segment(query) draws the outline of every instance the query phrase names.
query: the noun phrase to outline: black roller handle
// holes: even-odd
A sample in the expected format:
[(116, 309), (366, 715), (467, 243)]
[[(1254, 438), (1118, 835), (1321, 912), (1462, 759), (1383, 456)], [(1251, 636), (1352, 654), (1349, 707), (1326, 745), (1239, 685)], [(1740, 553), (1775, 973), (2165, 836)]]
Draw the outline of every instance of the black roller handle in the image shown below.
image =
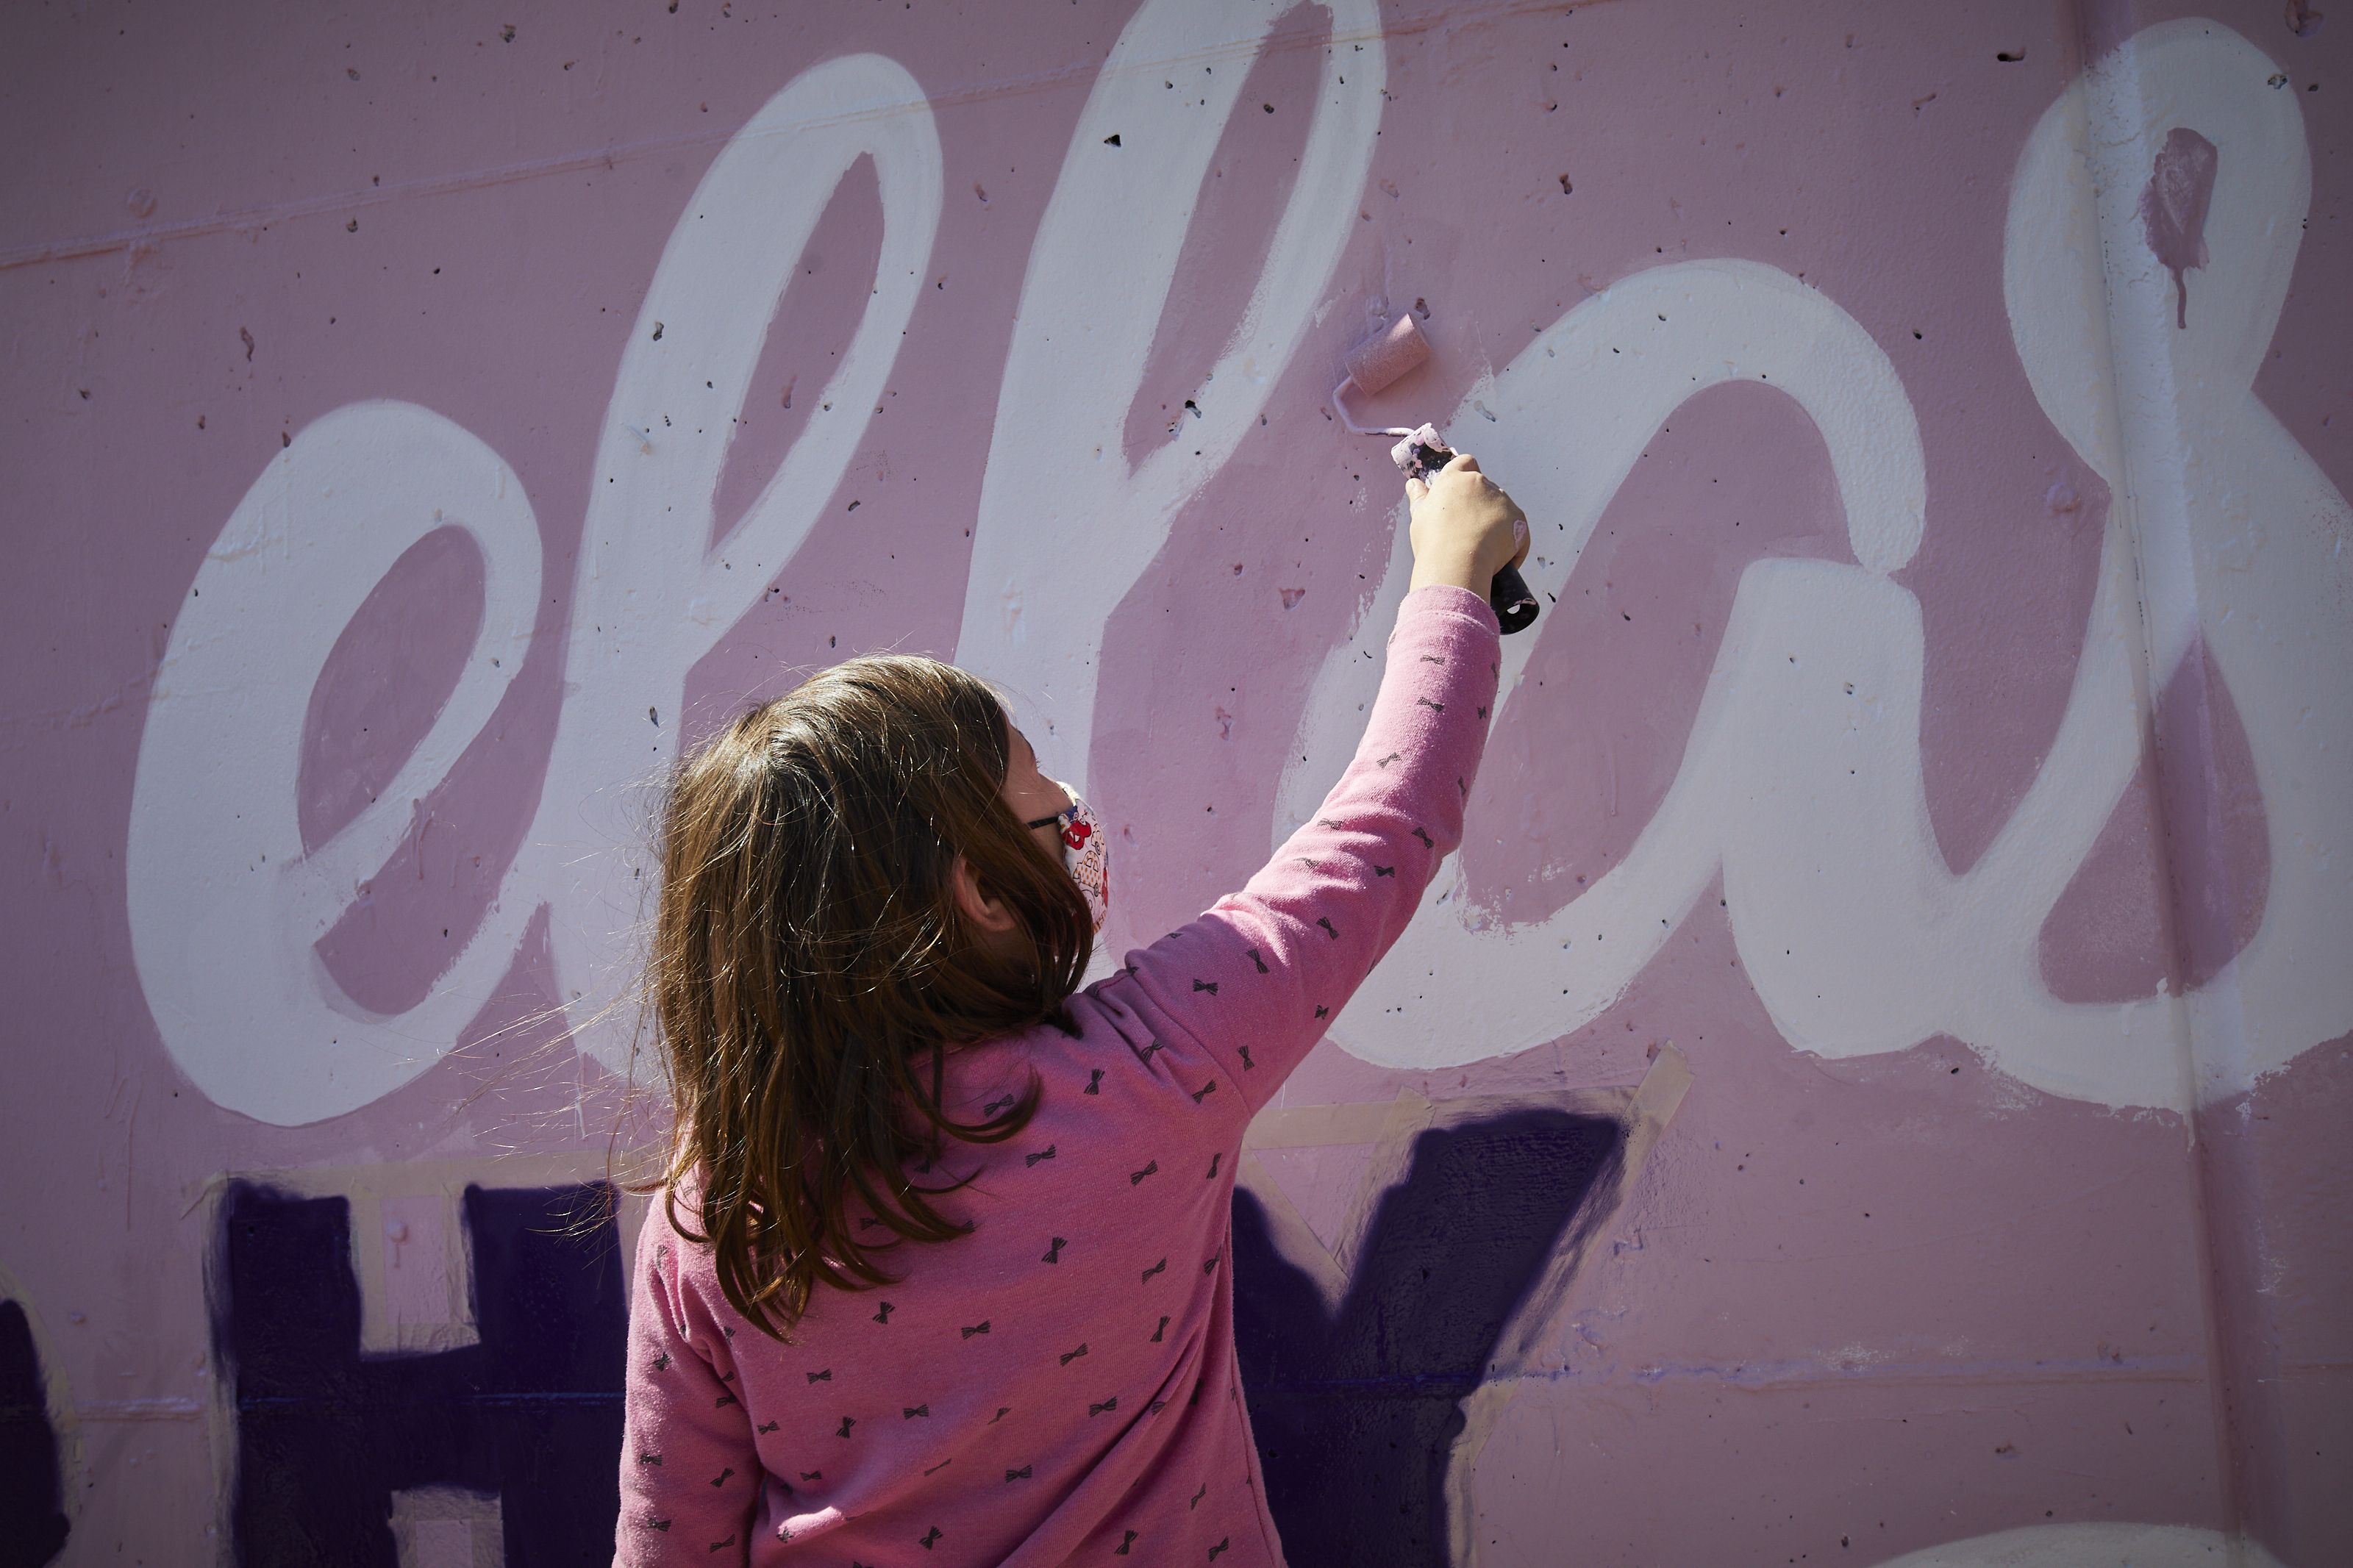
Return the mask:
[(1538, 605), (1517, 569), (1508, 563), (1495, 574), (1491, 583), (1490, 602), (1497, 616), (1501, 633), (1509, 635), (1525, 629), (1533, 624), (1538, 615)]
[[(1538, 605), (1515, 566), (1505, 564), (1492, 579), (1489, 599), (1504, 635), (1520, 632), (1532, 625), (1538, 616)], [(1399, 445), (1398, 461), (1408, 476), (1420, 479), (1425, 484), (1457, 454), (1431, 436), (1417, 436)]]

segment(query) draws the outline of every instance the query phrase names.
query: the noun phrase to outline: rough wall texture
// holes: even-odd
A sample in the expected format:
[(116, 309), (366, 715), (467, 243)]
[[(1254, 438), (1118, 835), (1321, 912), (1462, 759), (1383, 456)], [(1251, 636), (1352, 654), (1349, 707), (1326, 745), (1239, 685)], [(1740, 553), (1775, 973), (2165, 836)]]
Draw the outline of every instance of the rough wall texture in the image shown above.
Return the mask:
[(617, 1405), (617, 1225), (592, 1223), (628, 1031), (589, 1022), (626, 970), (647, 795), (678, 745), (814, 666), (884, 647), (948, 656), (1010, 684), (1050, 772), (1082, 784), (1116, 833), (1113, 954), (1237, 884), (1337, 774), (1406, 570), (1395, 474), (1329, 411), (1345, 352), (1410, 309), (1437, 355), (1358, 413), (1440, 423), (1527, 505), (1544, 616), (1516, 637), (1467, 842), (1426, 912), (1255, 1132), (1235, 1217), (1244, 1331), (1271, 1497), (1296, 1563), (2353, 1562), (2353, 1180), (2342, 1130), (2353, 1105), (2353, 566), (2351, 18), (2293, 3), (1757, 4), (828, 0), (202, 8), (92, 2), (20, 8), (0, 100), (9, 572), (0, 639), (8, 1087), (0, 1119), (0, 1562), (568, 1562), (608, 1531)]

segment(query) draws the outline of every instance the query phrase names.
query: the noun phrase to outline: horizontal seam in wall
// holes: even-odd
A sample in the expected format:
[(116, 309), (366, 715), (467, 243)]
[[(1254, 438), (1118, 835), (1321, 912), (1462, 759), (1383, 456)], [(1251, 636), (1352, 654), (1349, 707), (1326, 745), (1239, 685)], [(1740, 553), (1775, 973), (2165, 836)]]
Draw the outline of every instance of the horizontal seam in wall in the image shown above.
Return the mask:
[[(738, 130), (634, 142), (588, 153), (568, 153), (489, 169), (421, 178), (402, 183), (239, 209), (206, 217), (104, 232), (0, 251), (0, 270), (91, 257), (135, 247), (154, 248), (169, 241), (252, 230), (277, 221), (328, 214), (348, 214), (405, 197), (439, 195), (595, 168), (613, 169), (622, 163), (729, 144), (742, 133)], [(1302, 47), (1331, 47), (1419, 34), (1445, 22), (1459, 23), (1561, 9), (1556, 0), (1505, 0), (1489, 5), (1440, 6), (1369, 29), (1330, 35), (1292, 34), (1266, 40), (1268, 55)], [(921, 101), (923, 108), (957, 107), (1047, 91), (1077, 80), (1092, 80), (1103, 70), (1101, 63), (1077, 62), (1059, 68), (936, 94)], [(1131, 63), (1124, 74), (1145, 74), (1184, 65), (1258, 58), (1257, 40), (1237, 40), (1185, 54)], [(862, 121), (911, 111), (918, 105), (902, 100), (778, 127), (763, 134), (778, 134)]]
[(1695, 1371), (1666, 1374), (1620, 1372), (1605, 1373), (1535, 1370), (1482, 1380), (1450, 1375), (1406, 1375), (1348, 1380), (1288, 1381), (1245, 1386), (1250, 1397), (1313, 1400), (1461, 1398), (1482, 1385), (1554, 1384), (1588, 1389), (1654, 1386), (1665, 1382), (1703, 1384), (1738, 1393), (1840, 1386), (2036, 1386), (2135, 1384), (2195, 1385), (2206, 1381), (2201, 1369), (2110, 1369), (2105, 1372), (2032, 1373), (2006, 1370), (1880, 1373), (1829, 1371), (1757, 1377)]

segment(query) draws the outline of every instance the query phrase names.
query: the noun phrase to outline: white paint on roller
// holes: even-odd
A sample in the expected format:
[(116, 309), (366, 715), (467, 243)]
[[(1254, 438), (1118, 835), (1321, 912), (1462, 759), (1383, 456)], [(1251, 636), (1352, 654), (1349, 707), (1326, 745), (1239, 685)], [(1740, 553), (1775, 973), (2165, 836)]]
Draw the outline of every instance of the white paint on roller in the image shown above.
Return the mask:
[(1417, 432), (1409, 427), (1369, 427), (1357, 424), (1349, 411), (1345, 397), (1352, 386), (1366, 395), (1376, 395), (1426, 361), (1431, 350), (1409, 311), (1399, 315), (1388, 328), (1351, 353), (1344, 362), (1346, 376), (1334, 390), (1330, 398), (1331, 406), (1345, 427), (1356, 435), (1411, 437)]

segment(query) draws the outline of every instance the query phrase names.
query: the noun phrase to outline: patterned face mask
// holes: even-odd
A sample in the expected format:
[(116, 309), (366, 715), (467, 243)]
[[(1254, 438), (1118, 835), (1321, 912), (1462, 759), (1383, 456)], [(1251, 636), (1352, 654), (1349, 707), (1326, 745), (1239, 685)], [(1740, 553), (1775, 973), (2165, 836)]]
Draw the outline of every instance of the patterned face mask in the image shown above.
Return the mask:
[(1108, 846), (1095, 816), (1075, 788), (1059, 780), (1054, 781), (1071, 802), (1061, 813), (1024, 825), (1032, 827), (1053, 826), (1062, 841), (1064, 861), (1089, 908), (1093, 931), (1100, 935), (1109, 909)]

